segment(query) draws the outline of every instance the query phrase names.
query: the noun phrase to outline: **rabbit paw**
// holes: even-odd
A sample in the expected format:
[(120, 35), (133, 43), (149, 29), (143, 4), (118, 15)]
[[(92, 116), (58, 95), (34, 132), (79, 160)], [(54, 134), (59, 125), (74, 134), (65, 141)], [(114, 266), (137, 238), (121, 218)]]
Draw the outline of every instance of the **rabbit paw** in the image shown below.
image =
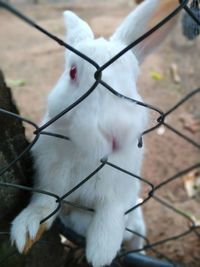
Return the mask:
[(116, 244), (110, 240), (107, 243), (107, 241), (102, 239), (102, 242), (101, 242), (95, 238), (94, 237), (92, 242), (92, 240), (88, 240), (86, 250), (86, 257), (88, 262), (91, 263), (93, 267), (101, 267), (106, 265), (110, 265), (112, 261), (115, 257), (117, 253), (117, 252), (120, 248), (121, 247), (116, 247)]
[(12, 223), (11, 232), (11, 240), (12, 244), (16, 244), (17, 248), (20, 253), (24, 253), (26, 254), (36, 241), (38, 241), (42, 235), (44, 231), (48, 229), (51, 225), (52, 221), (50, 220), (49, 220), (44, 223), (40, 224), (40, 221), (45, 218), (48, 214), (46, 209), (39, 207), (34, 207), (30, 206), (25, 209), (16, 217)]

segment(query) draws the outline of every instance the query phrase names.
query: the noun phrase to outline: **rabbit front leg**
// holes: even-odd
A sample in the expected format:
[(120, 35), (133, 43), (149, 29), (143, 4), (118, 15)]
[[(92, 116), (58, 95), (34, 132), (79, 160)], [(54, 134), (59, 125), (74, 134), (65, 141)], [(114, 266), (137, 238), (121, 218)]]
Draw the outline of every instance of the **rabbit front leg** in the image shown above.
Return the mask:
[[(44, 231), (50, 228), (55, 218), (55, 215), (50, 218), (42, 224), (39, 223), (56, 209), (55, 205), (50, 198), (45, 196), (43, 198), (35, 196), (33, 197), (37, 200), (37, 204), (33, 201), (16, 217), (12, 223), (11, 230), (11, 242), (15, 244), (17, 248), (20, 253), (27, 253), (34, 243), (39, 240), (42, 235)], [(43, 204), (39, 204), (39, 199), (40, 199)], [(52, 205), (48, 204), (52, 203)]]
[[(125, 216), (128, 216), (126, 224), (126, 228), (128, 229), (124, 234), (125, 246), (127, 251), (137, 250), (139, 249), (141, 250), (144, 246), (145, 240), (146, 242), (145, 236), (146, 238), (146, 227), (145, 222), (143, 217), (143, 213), (141, 207), (138, 207), (135, 209), (130, 213)], [(143, 252), (142, 250), (141, 253), (145, 254), (144, 250)]]
[(111, 200), (107, 203), (104, 201), (98, 204), (95, 210), (94, 216), (90, 225), (88, 229), (87, 235), (86, 246), (86, 255), (88, 262), (92, 264), (95, 267), (101, 267), (106, 265), (110, 265), (120, 248), (122, 242), (124, 230), (124, 211), (120, 204)]
[[(58, 213), (52, 216), (41, 225), (40, 222), (57, 209), (59, 203), (57, 202), (55, 197), (45, 194), (34, 192), (29, 205), (16, 217), (12, 223), (11, 230), (11, 239), (12, 243), (15, 243), (20, 253), (26, 253), (30, 248), (40, 237), (44, 231), (50, 228), (52, 224)], [(35, 188), (49, 192), (54, 194), (58, 196), (62, 196), (67, 190), (67, 177), (69, 177), (68, 168), (63, 169), (63, 165), (60, 164), (63, 160), (58, 154), (56, 155), (52, 154), (50, 150), (51, 148), (51, 144), (46, 142), (47, 139), (43, 139), (41, 138), (38, 142), (35, 147), (34, 153), (36, 169), (37, 171), (36, 175)]]

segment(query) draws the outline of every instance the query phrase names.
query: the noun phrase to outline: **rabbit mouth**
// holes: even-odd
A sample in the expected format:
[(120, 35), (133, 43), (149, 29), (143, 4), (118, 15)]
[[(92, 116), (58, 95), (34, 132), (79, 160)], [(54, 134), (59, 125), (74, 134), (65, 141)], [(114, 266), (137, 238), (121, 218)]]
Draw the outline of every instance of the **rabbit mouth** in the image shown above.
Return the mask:
[(111, 148), (112, 152), (117, 152), (119, 149), (120, 148), (119, 143), (115, 137), (112, 137), (111, 142)]
[(107, 135), (109, 134), (105, 135), (104, 134), (104, 138), (105, 138), (109, 148), (109, 153), (107, 154), (112, 154), (118, 152), (120, 149), (121, 148), (118, 138), (112, 135)]
[(114, 134), (110, 134), (108, 133), (100, 127), (99, 128), (104, 139), (108, 145), (109, 149), (109, 153), (107, 154), (111, 154), (116, 152), (120, 150), (120, 145), (119, 138), (117, 138)]

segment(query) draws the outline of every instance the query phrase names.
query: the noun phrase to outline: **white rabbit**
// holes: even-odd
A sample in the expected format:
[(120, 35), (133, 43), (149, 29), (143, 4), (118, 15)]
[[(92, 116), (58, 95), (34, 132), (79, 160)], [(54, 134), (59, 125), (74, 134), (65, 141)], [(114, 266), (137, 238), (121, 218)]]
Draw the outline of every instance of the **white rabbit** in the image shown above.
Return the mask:
[[(70, 138), (70, 141), (48, 136), (41, 136), (32, 150), (34, 156), (36, 173), (35, 178), (35, 188), (45, 190), (61, 196), (66, 193), (97, 168), (101, 163), (101, 159), (106, 156), (110, 162), (139, 176), (143, 155), (143, 148), (138, 148), (138, 139), (146, 128), (147, 124), (147, 109), (114, 95), (103, 86), (99, 84), (89, 96), (77, 106), (48, 127), (46, 131), (61, 134)], [(64, 223), (78, 233), (86, 237), (86, 255), (88, 262), (95, 267), (99, 267), (110, 264), (119, 250), (123, 240), (128, 240), (128, 247), (134, 249), (143, 247), (143, 239), (124, 231), (127, 227), (145, 236), (145, 226), (141, 209), (138, 208), (125, 216), (126, 211), (138, 203), (140, 184), (139, 180), (109, 166), (105, 165), (99, 172), (77, 190), (68, 196), (66, 200), (85, 206), (93, 208), (95, 212), (84, 211), (80, 209), (67, 206), (49, 219), (43, 224), (43, 228), (49, 229), (58, 214)], [(95, 39), (93, 33), (88, 24), (70, 11), (65, 11), (64, 15), (67, 31), (67, 43), (74, 47), (97, 62), (100, 66), (113, 57), (126, 46), (144, 34), (160, 1), (156, 0), (146, 0), (129, 15), (108, 41), (103, 38)], [(94, 75), (96, 71), (95, 67), (72, 52), (67, 51), (66, 58), (66, 69), (55, 87), (49, 95), (46, 115), (43, 120), (43, 124), (73, 103), (91, 87), (95, 81)], [(146, 56), (161, 42), (168, 31), (169, 24), (152, 35), (121, 57), (102, 72), (102, 79), (116, 91), (130, 98), (142, 101), (137, 91), (136, 85), (139, 72), (139, 65)], [(11, 229), (11, 239), (21, 253), (27, 249), (28, 238), (32, 243), (39, 237), (41, 230), (40, 221), (56, 209), (58, 204), (53, 197), (44, 194), (34, 193), (30, 203), (14, 220)]]

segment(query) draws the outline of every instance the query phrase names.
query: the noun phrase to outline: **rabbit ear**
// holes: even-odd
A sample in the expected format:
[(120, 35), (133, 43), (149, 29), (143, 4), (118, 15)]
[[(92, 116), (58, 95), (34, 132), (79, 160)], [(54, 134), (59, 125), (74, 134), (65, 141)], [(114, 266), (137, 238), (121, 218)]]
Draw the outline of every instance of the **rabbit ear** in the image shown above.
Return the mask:
[(62, 14), (64, 15), (64, 19), (66, 31), (66, 41), (68, 44), (73, 46), (74, 45), (78, 44), (78, 43), (87, 39), (93, 39), (94, 37), (94, 35), (91, 29), (87, 23), (80, 18), (74, 13), (70, 11), (66, 11)]
[[(110, 39), (112, 41), (120, 41), (128, 45), (136, 40), (165, 17), (178, 6), (178, 0), (146, 0), (136, 8), (124, 21), (121, 25), (116, 31)], [(158, 30), (145, 39), (140, 43), (132, 49), (133, 52), (136, 56), (139, 62), (141, 63), (145, 57), (155, 49), (162, 41), (175, 23), (173, 18), (171, 21), (167, 23)]]

